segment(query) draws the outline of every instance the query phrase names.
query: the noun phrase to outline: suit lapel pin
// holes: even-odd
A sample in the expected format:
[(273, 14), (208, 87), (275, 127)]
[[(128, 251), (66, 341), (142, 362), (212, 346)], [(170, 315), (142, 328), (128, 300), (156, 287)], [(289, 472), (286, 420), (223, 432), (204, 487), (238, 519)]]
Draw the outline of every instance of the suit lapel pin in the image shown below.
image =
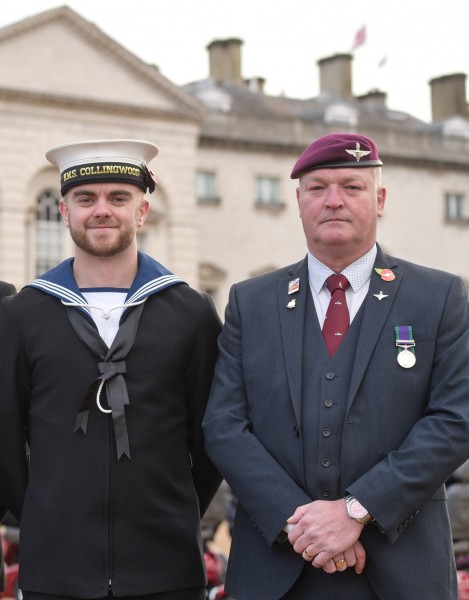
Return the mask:
[(392, 281), (395, 279), (395, 275), (392, 270), (388, 269), (374, 268), (375, 272), (379, 275), (383, 281)]
[(296, 306), (296, 299), (292, 299), (291, 302), (290, 300), (286, 306), (286, 307), (290, 309), (294, 309)]
[(373, 294), (373, 296), (377, 298), (380, 302), (383, 299), (388, 297), (388, 295), (382, 293), (384, 292), (380, 291), (379, 294)]
[(298, 278), (295, 279), (290, 281), (288, 285), (288, 293), (289, 295), (295, 293), (299, 291), (300, 287), (300, 279)]

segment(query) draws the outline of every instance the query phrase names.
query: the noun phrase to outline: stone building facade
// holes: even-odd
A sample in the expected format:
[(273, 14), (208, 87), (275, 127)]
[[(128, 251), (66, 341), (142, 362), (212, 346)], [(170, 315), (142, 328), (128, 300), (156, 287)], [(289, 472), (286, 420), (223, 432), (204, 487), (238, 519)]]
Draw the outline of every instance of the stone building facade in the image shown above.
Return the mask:
[(154, 66), (146, 64), (71, 9), (61, 6), (0, 30), (0, 277), (20, 287), (74, 250), (56, 211), (59, 196), (58, 175), (43, 156), (48, 147), (81, 139), (120, 138), (148, 139), (159, 145), (160, 153), (151, 165), (161, 183), (151, 198), (152, 210), (139, 240), (139, 246), (197, 288), (211, 291), (222, 314), (231, 283), (299, 260), (307, 253), (295, 199), (296, 183), (288, 177), (297, 156), (315, 137), (334, 131), (356, 131), (376, 138), (384, 164), (384, 183), (388, 188), (387, 210), (379, 225), (379, 241), (388, 252), (407, 259), (457, 273), (469, 281), (469, 125), (464, 74), (447, 75), (430, 81), (434, 119), (431, 124), (386, 107), (386, 95), (377, 89), (359, 98), (352, 94), (352, 55), (338, 54), (319, 61), (321, 91), (317, 98), (302, 100), (264, 95), (262, 77), (247, 81), (242, 78), (241, 39), (217, 40), (208, 45), (209, 71), (207, 79), (179, 87), (170, 82)]

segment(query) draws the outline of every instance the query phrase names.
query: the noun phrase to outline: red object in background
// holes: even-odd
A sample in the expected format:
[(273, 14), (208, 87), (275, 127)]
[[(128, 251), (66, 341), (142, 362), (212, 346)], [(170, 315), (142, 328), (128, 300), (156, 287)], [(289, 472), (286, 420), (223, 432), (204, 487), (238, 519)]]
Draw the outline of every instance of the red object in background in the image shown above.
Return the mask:
[(0, 598), (4, 598), (8, 597), (15, 598), (17, 597), (18, 568), (18, 563), (13, 565), (5, 565), (5, 590), (2, 592), (0, 592)]
[(18, 548), (17, 544), (6, 541), (4, 537), (2, 537), (2, 548), (4, 560), (5, 582), (5, 590), (0, 593), (0, 598), (7, 598), (5, 597), (17, 598), (18, 588)]
[(458, 588), (459, 600), (469, 600), (469, 575), (467, 572), (460, 570), (457, 571), (458, 584)]
[(224, 590), (224, 582), (227, 562), (225, 557), (219, 553), (211, 550), (205, 546), (204, 549), (204, 554), (207, 576), (207, 584), (208, 600), (216, 600), (229, 599), (229, 597)]
[(352, 50), (354, 50), (362, 45), (366, 42), (366, 26), (362, 26), (357, 32), (353, 43)]

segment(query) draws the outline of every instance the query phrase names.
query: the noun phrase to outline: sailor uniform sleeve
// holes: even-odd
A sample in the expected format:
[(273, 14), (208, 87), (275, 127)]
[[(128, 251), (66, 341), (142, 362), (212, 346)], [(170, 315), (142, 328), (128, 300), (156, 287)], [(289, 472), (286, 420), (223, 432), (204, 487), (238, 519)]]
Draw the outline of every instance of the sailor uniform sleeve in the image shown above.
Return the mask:
[(199, 500), (201, 516), (203, 515), (221, 482), (221, 477), (205, 452), (201, 423), (209, 396), (215, 363), (217, 358), (217, 341), (221, 328), (221, 322), (218, 316), (212, 300), (208, 295), (204, 294), (204, 307), (195, 340), (191, 360), (186, 374), (187, 384), (190, 421), (189, 426), (189, 442), (192, 465), (192, 473)]

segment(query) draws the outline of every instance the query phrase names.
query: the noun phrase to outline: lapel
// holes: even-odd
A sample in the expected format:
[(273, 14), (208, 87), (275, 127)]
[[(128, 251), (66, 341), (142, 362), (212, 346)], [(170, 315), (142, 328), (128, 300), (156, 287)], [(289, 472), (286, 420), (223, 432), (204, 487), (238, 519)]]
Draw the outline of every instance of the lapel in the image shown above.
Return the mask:
[[(301, 423), (302, 364), (306, 301), (309, 289), (308, 266), (307, 259), (293, 266), (290, 270), (288, 275), (279, 280), (278, 289), (278, 308), (287, 378), (297, 422)], [(299, 278), (299, 290), (289, 294), (292, 283)]]
[[(383, 254), (381, 249), (378, 245), (378, 252), (371, 277), (369, 290), (362, 307), (364, 311), (357, 345), (348, 398), (347, 409), (349, 408), (356, 394), (368, 365), (377, 342), (396, 298), (403, 275), (396, 269), (397, 265), (393, 258)], [(375, 269), (392, 269), (396, 278), (392, 281), (383, 281)], [(383, 295), (387, 296), (379, 299)]]

